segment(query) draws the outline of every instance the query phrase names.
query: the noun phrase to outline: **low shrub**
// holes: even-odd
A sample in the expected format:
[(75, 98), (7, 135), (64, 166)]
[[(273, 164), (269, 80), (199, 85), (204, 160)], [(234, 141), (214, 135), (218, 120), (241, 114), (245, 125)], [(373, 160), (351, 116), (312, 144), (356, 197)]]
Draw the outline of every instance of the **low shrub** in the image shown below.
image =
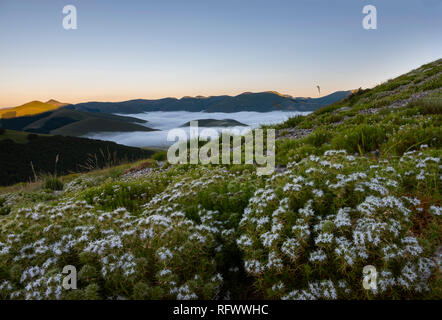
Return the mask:
[(45, 178), (44, 177), (43, 186), (44, 188), (50, 190), (54, 191), (58, 191), (63, 190), (64, 185), (62, 181), (58, 178), (54, 176), (49, 176)]
[(406, 152), (411, 150), (415, 150), (419, 149), (421, 145), (426, 145), (432, 147), (441, 147), (441, 136), (442, 132), (440, 127), (429, 126), (429, 127), (418, 126), (413, 124), (403, 126), (397, 131), (389, 137), (388, 141), (382, 146), (381, 151), (384, 154), (402, 155)]
[(82, 193), (82, 198), (86, 200), (86, 202), (104, 210), (114, 210), (123, 207), (125, 208), (134, 214), (139, 214), (142, 210), (140, 205), (151, 199), (153, 195), (162, 191), (162, 187), (161, 183), (156, 184), (155, 181), (135, 181), (131, 182), (117, 181), (112, 181), (97, 187), (90, 188)]
[(305, 139), (306, 143), (310, 144), (316, 147), (320, 147), (325, 143), (330, 141), (331, 136), (329, 132), (325, 130), (319, 129), (310, 134), (310, 135)]
[(151, 158), (154, 160), (159, 161), (165, 161), (167, 158), (167, 152), (165, 151), (158, 151), (154, 154), (153, 154)]
[(440, 77), (437, 77), (425, 82), (425, 83), (419, 85), (419, 90), (425, 91), (437, 89), (442, 87), (442, 76), (438, 76)]
[(332, 139), (331, 144), (333, 149), (344, 149), (352, 153), (359, 153), (363, 154), (367, 152), (373, 151), (379, 148), (384, 141), (386, 137), (385, 129), (375, 125), (362, 124), (360, 125), (354, 126), (344, 130)]
[(297, 126), (305, 119), (305, 116), (300, 115), (296, 115), (296, 116), (291, 117), (283, 123), (279, 125), (276, 126), (277, 129), (292, 128), (293, 128)]
[(4, 215), (8, 215), (9, 214), (11, 210), (10, 207), (5, 204), (6, 200), (4, 198), (0, 198), (0, 216)]
[(406, 107), (411, 108), (416, 107), (421, 115), (438, 114), (442, 114), (442, 98), (426, 98), (428, 99), (423, 99), (409, 103)]

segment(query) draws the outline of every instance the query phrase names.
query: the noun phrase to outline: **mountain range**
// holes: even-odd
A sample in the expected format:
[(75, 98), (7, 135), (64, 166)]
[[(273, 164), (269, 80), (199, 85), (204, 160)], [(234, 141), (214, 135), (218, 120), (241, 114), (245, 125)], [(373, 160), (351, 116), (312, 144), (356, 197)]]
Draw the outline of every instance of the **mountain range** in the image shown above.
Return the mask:
[(313, 111), (320, 108), (341, 100), (349, 95), (352, 91), (339, 91), (323, 97), (315, 98), (292, 97), (288, 95), (284, 95), (274, 91), (254, 93), (246, 92), (236, 96), (228, 96), (228, 95), (204, 97), (200, 96), (194, 97), (184, 97), (180, 99), (174, 98), (166, 98), (154, 100), (139, 99), (120, 102), (90, 102), (68, 105), (63, 108), (87, 112), (104, 113), (135, 114), (144, 112), (161, 111), (220, 112), (230, 113), (244, 111), (266, 112), (275, 111)]
[[(264, 112), (275, 111), (313, 111), (341, 100), (349, 95), (352, 91), (341, 91), (319, 98), (296, 98), (273, 91), (256, 93), (246, 92), (236, 96), (230, 96), (226, 95), (205, 97), (201, 96), (193, 97), (184, 97), (180, 99), (172, 98), (153, 100), (140, 99), (120, 102), (90, 102), (75, 104), (66, 104), (53, 99), (46, 102), (33, 101), (17, 107), (0, 110), (0, 128), (45, 134), (72, 136), (83, 136), (92, 132), (120, 132), (151, 131), (155, 130), (141, 124), (148, 122), (137, 118), (115, 115), (113, 114), (134, 114), (152, 111), (178, 111), (201, 112), (224, 112), (228, 113), (244, 111)], [(223, 127), (234, 120), (228, 119), (223, 123), (217, 123)], [(213, 125), (217, 122), (212, 119)], [(233, 125), (242, 125), (240, 122)]]

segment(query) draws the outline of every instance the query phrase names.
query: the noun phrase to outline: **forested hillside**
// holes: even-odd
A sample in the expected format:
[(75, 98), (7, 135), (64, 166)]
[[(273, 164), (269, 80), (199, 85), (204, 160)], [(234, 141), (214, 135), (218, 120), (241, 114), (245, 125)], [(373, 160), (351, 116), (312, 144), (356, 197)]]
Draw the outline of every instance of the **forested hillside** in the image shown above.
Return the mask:
[(4, 186), (13, 184), (19, 182), (27, 182), (37, 180), (43, 175), (63, 175), (75, 172), (84, 172), (94, 169), (103, 168), (104, 166), (115, 165), (124, 162), (128, 162), (150, 157), (154, 152), (136, 148), (128, 147), (111, 142), (81, 138), (57, 136), (50, 136), (22, 133), (20, 134), (9, 135), (17, 141), (10, 139), (2, 139), (2, 135), (0, 135), (0, 185)]

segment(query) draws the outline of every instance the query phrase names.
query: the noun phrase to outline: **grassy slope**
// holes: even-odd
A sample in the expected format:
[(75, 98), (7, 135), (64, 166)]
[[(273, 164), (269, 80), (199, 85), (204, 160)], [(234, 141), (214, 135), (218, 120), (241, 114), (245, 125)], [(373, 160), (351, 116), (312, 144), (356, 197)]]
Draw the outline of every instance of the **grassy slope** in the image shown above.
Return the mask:
[(2, 126), (9, 129), (20, 130), (38, 133), (45, 133), (74, 136), (80, 136), (92, 132), (115, 132), (138, 131), (152, 131), (153, 129), (137, 124), (146, 122), (146, 121), (131, 117), (121, 116), (109, 114), (80, 112), (67, 109), (60, 109), (54, 111), (36, 115), (16, 118), (12, 119), (3, 119), (0, 121)]
[(57, 109), (61, 106), (60, 105), (51, 103), (46, 103), (38, 101), (33, 101), (17, 107), (1, 110), (0, 111), (0, 118), (5, 118), (5, 114), (9, 118), (8, 114), (13, 114), (13, 117), (18, 117), (38, 114)]
[(51, 131), (51, 134), (54, 134), (70, 136), (81, 136), (91, 132), (141, 132), (156, 131), (153, 129), (133, 123), (125, 122), (117, 120), (95, 118), (91, 118), (72, 123), (57, 129)]
[[(2, 298), (96, 299), (121, 297), (139, 299), (211, 299), (226, 296), (239, 299), (255, 298), (378, 299), (442, 299), (439, 255), (442, 241), (440, 159), (442, 154), (440, 141), (442, 61), (437, 61), (371, 89), (358, 92), (346, 100), (322, 109), (306, 117), (294, 118), (277, 127), (277, 162), (280, 170), (271, 177), (256, 176), (254, 167), (245, 165), (215, 166), (169, 166), (150, 169), (148, 165), (136, 164), (143, 174), (124, 174), (127, 168), (118, 167), (70, 178), (64, 178), (65, 186), (62, 194), (43, 189), (10, 192), (3, 195), (0, 241), (0, 275), (4, 280), (0, 293)], [(79, 272), (79, 290), (60, 291), (60, 279), (56, 277), (65, 264), (74, 264)], [(362, 267), (371, 264), (378, 269), (378, 290), (374, 292), (362, 288)], [(35, 249), (24, 249), (29, 244)], [(290, 138), (305, 135), (300, 139)]]
[(145, 123), (146, 121), (137, 118), (121, 116), (109, 114), (90, 113), (84, 112), (75, 111), (67, 109), (61, 109), (49, 114), (45, 117), (41, 119), (36, 119), (36, 121), (29, 124), (24, 128), (25, 130), (32, 129), (38, 129), (45, 126), (48, 121), (57, 118), (62, 118), (71, 119), (72, 122), (93, 119), (108, 120), (119, 121), (127, 123), (131, 123), (136, 122), (141, 123)]
[[(246, 125), (240, 122), (233, 119), (224, 119), (220, 120), (214, 119), (198, 119), (193, 121), (198, 121), (198, 126), (201, 127), (220, 127), (239, 126), (246, 126)], [(186, 127), (190, 126), (190, 122), (187, 122), (180, 126), (181, 127)]]
[(311, 153), (320, 154), (328, 149), (345, 149), (351, 153), (365, 154), (369, 152), (375, 152), (387, 157), (400, 155), (417, 147), (421, 144), (427, 144), (432, 147), (440, 148), (441, 128), (440, 118), (442, 99), (442, 59), (431, 64), (425, 65), (420, 68), (368, 90), (360, 90), (348, 98), (324, 108), (320, 109), (306, 117), (297, 117), (290, 119), (285, 123), (276, 127), (281, 137), (288, 136), (301, 132), (314, 132), (301, 140), (282, 139), (278, 144), (278, 162), (283, 165), (287, 163), (289, 159), (298, 160)]
[[(29, 133), (27, 132), (20, 131), (14, 130), (5, 130), (5, 133), (1, 134), (0, 135), (0, 140), (10, 139), (15, 142), (23, 144), (28, 142), (29, 141), (28, 137)], [(37, 136), (46, 136), (48, 135), (40, 134)]]

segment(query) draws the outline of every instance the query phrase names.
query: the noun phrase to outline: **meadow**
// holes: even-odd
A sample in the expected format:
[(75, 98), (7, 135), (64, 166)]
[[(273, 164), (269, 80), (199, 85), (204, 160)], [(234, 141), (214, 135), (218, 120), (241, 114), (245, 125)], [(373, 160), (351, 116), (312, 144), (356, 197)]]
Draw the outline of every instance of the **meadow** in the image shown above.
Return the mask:
[[(55, 182), (42, 184), (31, 188), (17, 187), (0, 190), (0, 298), (5, 299), (417, 299), (442, 299), (441, 264), (442, 221), (441, 216), (441, 171), (442, 59), (369, 89), (355, 91), (348, 98), (305, 116), (292, 117), (282, 124), (265, 126), (277, 130), (275, 173), (269, 176), (257, 176), (255, 165), (170, 165), (164, 159), (164, 152), (158, 152), (151, 159), (81, 174), (57, 177)], [(78, 271), (78, 290), (63, 290), (61, 269), (72, 264)], [(378, 273), (376, 290), (362, 287), (363, 267), (373, 265)]]

